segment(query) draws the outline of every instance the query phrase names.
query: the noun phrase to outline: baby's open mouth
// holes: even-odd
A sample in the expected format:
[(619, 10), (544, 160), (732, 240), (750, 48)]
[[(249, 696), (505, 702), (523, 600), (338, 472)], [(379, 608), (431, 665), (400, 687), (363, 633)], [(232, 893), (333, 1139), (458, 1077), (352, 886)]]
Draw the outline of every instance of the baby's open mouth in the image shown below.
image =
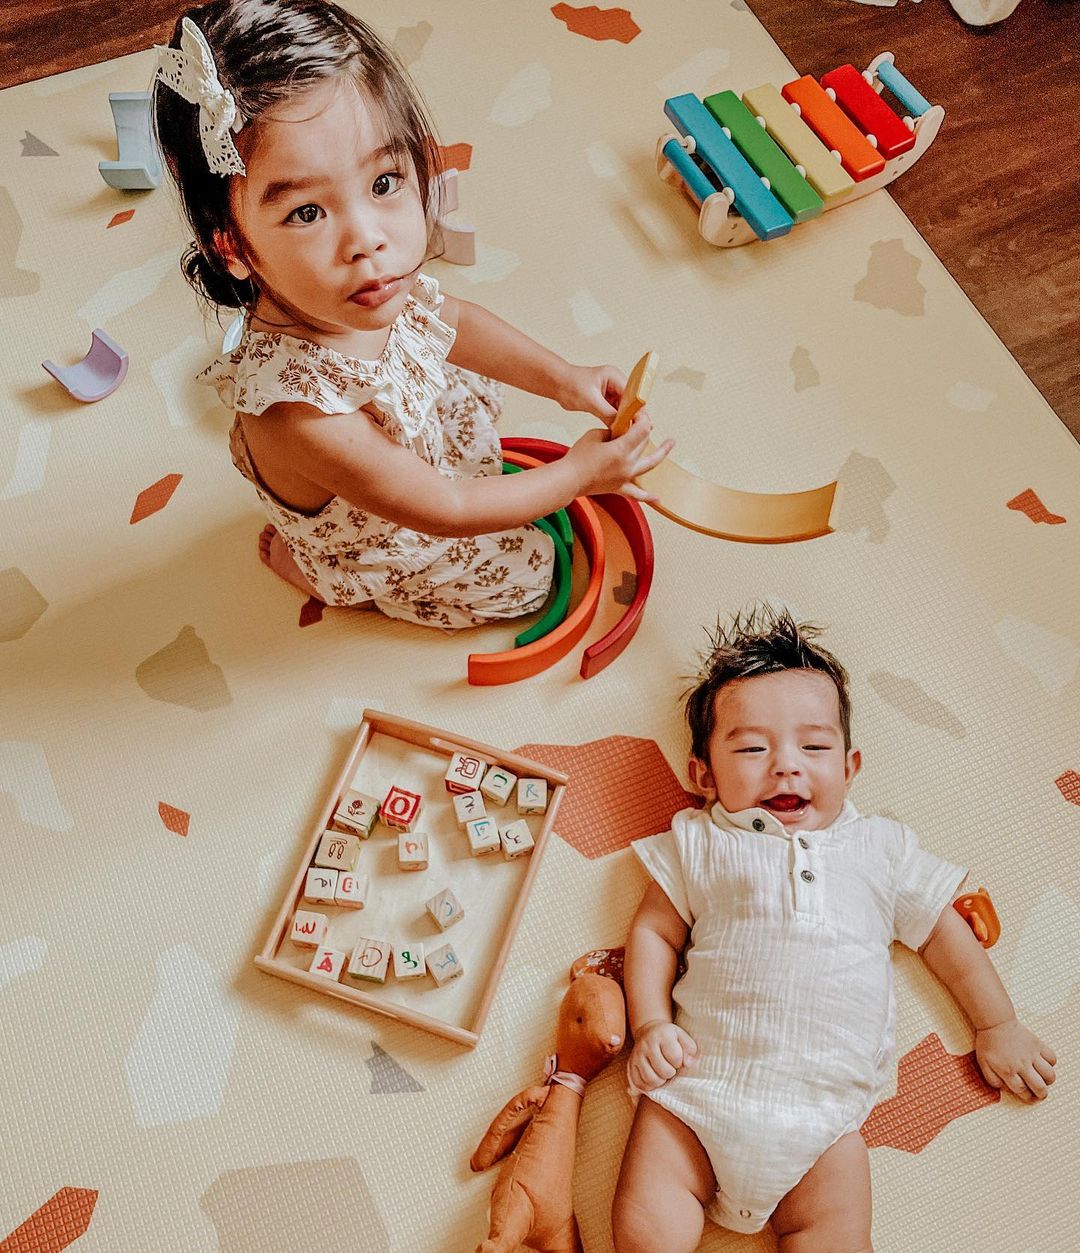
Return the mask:
[(779, 794), (762, 801), (763, 806), (773, 812), (788, 814), (797, 813), (809, 805), (809, 801), (805, 798), (794, 794)]

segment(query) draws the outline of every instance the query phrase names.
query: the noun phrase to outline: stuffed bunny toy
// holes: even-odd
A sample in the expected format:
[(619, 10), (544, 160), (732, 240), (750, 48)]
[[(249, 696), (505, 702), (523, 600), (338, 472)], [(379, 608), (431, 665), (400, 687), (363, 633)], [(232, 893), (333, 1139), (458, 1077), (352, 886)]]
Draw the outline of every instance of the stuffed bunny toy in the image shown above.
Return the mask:
[(615, 980), (588, 971), (573, 979), (559, 1011), (555, 1054), (548, 1059), (544, 1084), (526, 1088), (512, 1099), (494, 1119), (471, 1159), (471, 1169), (480, 1172), (500, 1160), (504, 1161), (492, 1193), (488, 1238), (478, 1248), (477, 1253), (513, 1253), (522, 1246), (537, 1253), (581, 1253), (582, 1247), (572, 1203), (572, 1180), (579, 1116), (586, 1086), (620, 1050), (625, 1038), (625, 1004), (622, 989)]

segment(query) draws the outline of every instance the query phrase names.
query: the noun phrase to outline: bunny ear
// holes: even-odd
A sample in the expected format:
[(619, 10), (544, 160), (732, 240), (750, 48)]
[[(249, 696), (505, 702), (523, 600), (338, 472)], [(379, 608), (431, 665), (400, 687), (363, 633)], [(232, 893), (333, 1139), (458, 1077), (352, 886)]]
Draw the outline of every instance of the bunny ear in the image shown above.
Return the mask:
[(155, 46), (160, 58), (154, 76), (190, 103), (198, 105), (200, 141), (210, 169), (220, 175), (246, 175), (246, 169), (232, 139), (232, 133), (240, 130), (246, 121), (237, 109), (234, 96), (221, 84), (211, 49), (202, 31), (187, 17), (182, 18), (180, 48)]

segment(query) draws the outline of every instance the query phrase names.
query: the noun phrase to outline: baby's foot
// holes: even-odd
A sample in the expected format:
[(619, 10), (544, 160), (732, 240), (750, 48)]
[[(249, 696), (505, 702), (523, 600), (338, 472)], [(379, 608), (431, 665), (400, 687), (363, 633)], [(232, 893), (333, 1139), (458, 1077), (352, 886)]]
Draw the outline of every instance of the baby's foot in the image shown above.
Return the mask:
[(268, 524), (259, 535), (259, 548), (260, 558), (265, 565), (287, 582), (308, 595), (322, 600), (297, 565), (273, 524)]

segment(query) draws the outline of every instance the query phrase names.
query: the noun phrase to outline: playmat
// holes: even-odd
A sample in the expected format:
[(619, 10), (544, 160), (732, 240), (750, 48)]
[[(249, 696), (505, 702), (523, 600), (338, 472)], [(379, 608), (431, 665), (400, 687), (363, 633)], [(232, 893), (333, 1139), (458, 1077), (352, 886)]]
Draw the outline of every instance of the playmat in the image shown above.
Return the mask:
[[(687, 742), (678, 702), (708, 623), (762, 598), (819, 622), (852, 675), (855, 742), (865, 753), (855, 804), (903, 820), (991, 892), (1004, 928), (993, 955), (1024, 1020), (1059, 1052), (1059, 1081), (1047, 1103), (1028, 1109), (977, 1080), (966, 1022), (915, 956), (897, 951), (898, 1086), (868, 1121), (878, 1253), (1042, 1253), (1074, 1246), (1080, 795), (1080, 449), (891, 199), (880, 189), (768, 241), (715, 247), (698, 232), (698, 208), (656, 173), (666, 99), (783, 86), (837, 66), (790, 66), (742, 0), (638, 0), (627, 10), (484, 0), (367, 0), (362, 13), (396, 45), (430, 102), (458, 179), (458, 219), (475, 228), (475, 263), (431, 267), (449, 291), (484, 304), (574, 361), (632, 365), (649, 349), (660, 356), (648, 411), (685, 476), (743, 493), (805, 493), (839, 481), (828, 531), (795, 543), (736, 542), (709, 536), (647, 509), (656, 568), (637, 634), (603, 670), (581, 678), (581, 652), (623, 618), (643, 577), (622, 530), (604, 515), (595, 618), (555, 665), (516, 683), (469, 686), (468, 655), (511, 649), (518, 624), (456, 635), (308, 603), (258, 562), (258, 502), (228, 461), (229, 414), (191, 378), (221, 346), (222, 327), (204, 323), (176, 264), (186, 239), (169, 190), (117, 191), (96, 168), (119, 157), (108, 95), (149, 86), (150, 51), (8, 90), (1, 95), (0, 300), (5, 337), (0, 449), (0, 1235), (3, 1251), (81, 1249), (113, 1253), (297, 1253), (305, 1249), (466, 1253), (484, 1236), (492, 1175), (471, 1175), (468, 1158), (504, 1101), (541, 1077), (570, 963), (592, 947), (621, 944), (645, 881), (626, 845), (683, 806)], [(255, 965), (368, 707), (527, 757), (570, 779), (475, 1048), (270, 976)], [(576, 1210), (589, 1253), (611, 1249), (608, 1212), (630, 1116), (621, 1059), (587, 1089), (575, 1170)], [(569, 443), (588, 421), (518, 392), (507, 397), (504, 434)], [(956, 83), (925, 165), (946, 160), (949, 118), (978, 119), (980, 103)], [(83, 404), (41, 369), (47, 359), (63, 373), (87, 356), (94, 330), (105, 334), (76, 381), (112, 394)], [(709, 1253), (773, 1248), (773, 1239), (705, 1229)], [(457, 888), (470, 926), (484, 922), (483, 881)], [(571, 604), (591, 586), (577, 543)], [(475, 997), (465, 976), (425, 997)], [(859, 71), (883, 48), (850, 50)]]

